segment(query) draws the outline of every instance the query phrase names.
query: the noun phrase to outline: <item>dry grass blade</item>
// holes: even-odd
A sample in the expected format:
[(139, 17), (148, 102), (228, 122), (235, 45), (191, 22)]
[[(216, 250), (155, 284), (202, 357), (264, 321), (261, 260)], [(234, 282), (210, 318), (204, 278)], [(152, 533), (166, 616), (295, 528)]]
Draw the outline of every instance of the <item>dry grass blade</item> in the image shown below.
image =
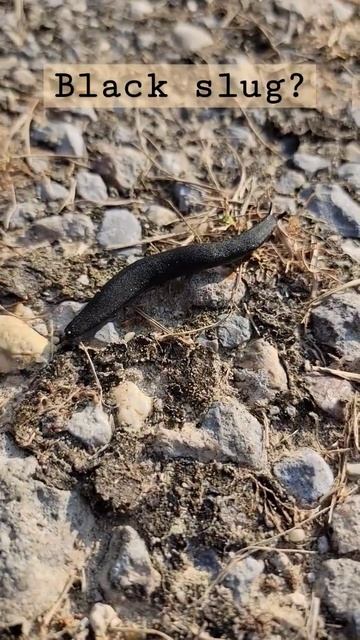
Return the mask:
[(53, 605), (43, 617), (41, 622), (40, 637), (44, 640), (47, 636), (47, 631), (50, 624), (54, 616), (61, 606), (63, 602), (71, 588), (74, 582), (75, 578), (75, 574), (73, 571), (68, 578), (58, 598)]
[(221, 583), (232, 568), (239, 562), (255, 552), (262, 546), (274, 552), (275, 548), (269, 547), (270, 544), (284, 537), (294, 530), (298, 529), (300, 525), (304, 525), (313, 521), (330, 511), (332, 505), (320, 509), (316, 509), (315, 512), (301, 522), (262, 541), (257, 546), (256, 544), (245, 547), (238, 552), (228, 563), (208, 587), (203, 595), (199, 599), (196, 605), (203, 606), (207, 600), (209, 595), (215, 586)]
[(327, 373), (334, 376), (350, 381), (355, 382), (360, 382), (360, 374), (354, 372), (350, 372), (334, 369), (327, 367), (317, 366), (313, 365), (312, 370), (320, 373)]
[(15, 190), (13, 183), (12, 182), (10, 187), (11, 191), (11, 203), (5, 213), (3, 223), (3, 225), (6, 232), (9, 228), (10, 223), (12, 218), (17, 212), (19, 210), (19, 206), (17, 202)]
[(320, 609), (320, 599), (312, 593), (311, 601), (310, 610), (307, 622), (306, 631), (307, 629), (307, 640), (316, 640)]
[(99, 394), (98, 404), (102, 405), (103, 401), (103, 390), (99, 379), (93, 363), (88, 350), (86, 346), (81, 342), (79, 346), (84, 351), (91, 368), (92, 372), (94, 376), (97, 388), (98, 388)]
[(311, 301), (309, 306), (311, 307), (318, 304), (324, 299), (330, 296), (346, 289), (360, 286), (360, 278), (358, 278), (338, 286), (331, 290), (323, 293), (319, 296)]

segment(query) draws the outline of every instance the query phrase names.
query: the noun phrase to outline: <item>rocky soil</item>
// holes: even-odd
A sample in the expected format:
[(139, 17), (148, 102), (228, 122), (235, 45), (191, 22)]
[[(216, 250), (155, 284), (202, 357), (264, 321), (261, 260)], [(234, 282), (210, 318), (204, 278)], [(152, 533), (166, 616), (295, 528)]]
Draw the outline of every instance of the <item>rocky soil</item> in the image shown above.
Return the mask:
[[(342, 102), (335, 81), (349, 82), (359, 71), (360, 8), (356, 0), (239, 2), (162, 0), (45, 2), (1, 3), (0, 76), (1, 197), (0, 208), (0, 638), (67, 640), (164, 638), (201, 640), (360, 639), (360, 449), (358, 396), (360, 376), (360, 109)], [(196, 110), (44, 110), (41, 103), (41, 72), (44, 62), (240, 62), (246, 57), (257, 62), (316, 61), (324, 72), (324, 84), (337, 105), (322, 109)], [(67, 350), (61, 345), (62, 330), (100, 286), (120, 269), (143, 255), (195, 242), (207, 242), (241, 232), (265, 215), (271, 202), (276, 212), (288, 211), (273, 237), (244, 263), (179, 279), (145, 294), (80, 345)]]

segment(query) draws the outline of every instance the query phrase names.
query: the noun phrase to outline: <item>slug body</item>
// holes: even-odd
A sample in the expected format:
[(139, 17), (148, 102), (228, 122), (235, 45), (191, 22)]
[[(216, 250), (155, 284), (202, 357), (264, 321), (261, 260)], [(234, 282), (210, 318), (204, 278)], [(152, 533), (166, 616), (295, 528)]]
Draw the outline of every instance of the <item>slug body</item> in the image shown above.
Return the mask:
[(113, 277), (103, 286), (80, 312), (67, 326), (65, 330), (65, 339), (73, 340), (96, 328), (110, 318), (115, 316), (120, 309), (140, 294), (152, 287), (178, 277), (191, 274), (214, 267), (240, 261), (261, 245), (269, 238), (277, 224), (277, 218), (270, 214), (263, 220), (244, 233), (224, 241), (202, 244), (195, 244), (177, 248), (143, 258), (126, 267)]

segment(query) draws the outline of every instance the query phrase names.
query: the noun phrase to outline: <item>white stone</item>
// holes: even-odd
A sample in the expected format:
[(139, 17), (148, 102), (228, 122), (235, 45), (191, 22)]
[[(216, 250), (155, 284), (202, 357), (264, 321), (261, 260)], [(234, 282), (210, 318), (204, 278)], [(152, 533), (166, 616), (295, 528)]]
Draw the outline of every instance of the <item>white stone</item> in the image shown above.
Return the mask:
[(202, 27), (190, 23), (178, 22), (175, 26), (174, 31), (175, 39), (185, 51), (195, 52), (212, 45), (213, 43), (213, 39), (209, 32)]
[(105, 413), (100, 405), (94, 405), (90, 404), (82, 410), (74, 413), (66, 425), (66, 430), (88, 447), (93, 448), (101, 447), (107, 445), (110, 441), (112, 437), (112, 426), (108, 415)]
[(49, 356), (49, 343), (47, 339), (35, 331), (22, 320), (13, 316), (1, 315), (0, 318), (0, 373), (6, 373), (23, 369), (35, 363), (45, 363)]
[(130, 381), (126, 381), (121, 383), (113, 389), (113, 394), (117, 408), (117, 417), (120, 424), (136, 431), (140, 430), (148, 416), (151, 414), (153, 406), (153, 399), (147, 395), (134, 383)]

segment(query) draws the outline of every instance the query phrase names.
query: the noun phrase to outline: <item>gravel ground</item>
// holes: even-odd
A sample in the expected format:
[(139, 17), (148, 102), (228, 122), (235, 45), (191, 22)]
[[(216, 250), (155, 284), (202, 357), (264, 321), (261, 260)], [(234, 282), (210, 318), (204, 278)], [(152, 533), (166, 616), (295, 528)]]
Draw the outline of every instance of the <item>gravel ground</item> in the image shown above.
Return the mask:
[[(1, 4), (0, 75), (1, 200), (0, 205), (0, 637), (49, 640), (126, 639), (223, 640), (360, 639), (360, 449), (358, 396), (360, 369), (360, 109), (343, 102), (337, 82), (348, 84), (359, 71), (359, 6), (357, 1), (269, 0), (265, 2), (110, 0), (104, 3), (21, 0)], [(44, 62), (239, 63), (246, 59), (256, 62), (317, 62), (329, 103), (316, 109), (250, 109), (45, 110), (41, 103), (41, 75)], [(67, 350), (60, 344), (65, 326), (112, 275), (141, 256), (199, 241), (212, 241), (242, 232), (264, 216), (272, 203), (274, 212), (287, 212), (272, 238), (244, 263), (178, 279), (146, 293), (79, 345)]]

